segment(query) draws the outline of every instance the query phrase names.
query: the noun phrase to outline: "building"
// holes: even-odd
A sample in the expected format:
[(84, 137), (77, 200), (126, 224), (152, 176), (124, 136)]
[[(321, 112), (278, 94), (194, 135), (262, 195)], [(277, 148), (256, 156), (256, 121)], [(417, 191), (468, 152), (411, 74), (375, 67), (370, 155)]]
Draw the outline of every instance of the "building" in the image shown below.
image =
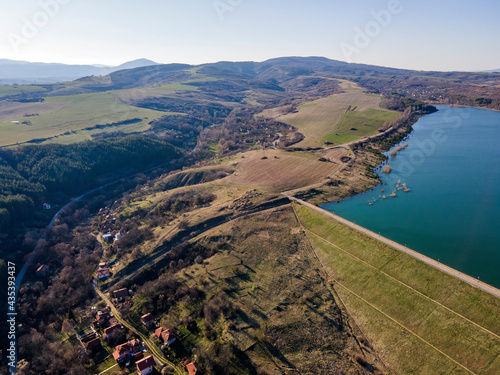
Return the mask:
[(118, 300), (118, 301), (122, 301), (125, 297), (129, 296), (129, 294), (127, 288), (123, 288), (113, 292), (113, 294), (114, 298)]
[(102, 327), (111, 316), (109, 312), (105, 312), (99, 311), (97, 313), (96, 320), (99, 326)]
[(109, 268), (105, 268), (97, 270), (97, 278), (100, 279), (106, 278), (111, 276)]
[(87, 353), (93, 352), (98, 350), (101, 349), (101, 342), (99, 338), (97, 337), (83, 344)]
[(162, 341), (168, 346), (170, 346), (176, 339), (176, 334), (170, 329), (167, 330), (162, 332), (161, 335)]
[(108, 243), (112, 243), (114, 240), (114, 236), (111, 234), (104, 234), (102, 237), (105, 242)]
[(115, 324), (109, 327), (104, 330), (104, 336), (105, 340), (109, 340), (113, 334), (115, 334), (121, 331), (121, 327), (122, 328), (120, 324)]
[(149, 356), (145, 358), (137, 362), (136, 361), (136, 365), (137, 373), (140, 375), (146, 375), (151, 373), (155, 364), (155, 361), (153, 356)]
[(201, 371), (194, 362), (192, 362), (186, 365), (187, 372), (188, 370), (189, 375), (201, 375), (202, 372)]
[(105, 262), (100, 262), (99, 264), (99, 268), (101, 269), (103, 268), (107, 268), (108, 264)]
[(123, 362), (124, 361), (133, 353), (133, 349), (132, 344), (131, 346), (129, 342), (122, 344), (115, 347), (115, 351), (113, 352), (113, 356), (117, 363)]
[(154, 318), (152, 314), (151, 313), (147, 313), (141, 317), (142, 322), (147, 329), (148, 329), (154, 326)]
[(155, 330), (155, 335), (160, 341), (162, 340), (161, 336), (163, 331), (163, 328), (160, 327)]
[(43, 277), (45, 277), (49, 270), (50, 269), (48, 265), (41, 265), (36, 271), (36, 276)]

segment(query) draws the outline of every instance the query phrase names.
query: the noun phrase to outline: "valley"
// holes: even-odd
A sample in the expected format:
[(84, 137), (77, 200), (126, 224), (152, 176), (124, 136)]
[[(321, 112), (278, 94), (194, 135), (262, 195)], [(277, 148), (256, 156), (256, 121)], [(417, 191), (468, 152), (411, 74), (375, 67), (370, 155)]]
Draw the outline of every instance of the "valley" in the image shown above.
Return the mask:
[[(374, 188), (380, 180), (373, 170), (388, 158), (382, 154), (409, 134), (416, 120), (434, 111), (434, 91), (446, 73), (424, 75), (428, 85), (414, 96), (397, 93), (404, 84), (422, 79), (422, 73), (345, 63), (319, 58), (282, 58), (259, 63), (220, 63), (195, 66), (180, 64), (160, 65), (115, 72), (106, 77), (93, 77), (21, 91), (2, 88), (0, 135), (5, 147), (1, 151), (0, 227), (3, 257), (21, 264), (36, 244), (40, 247), (18, 292), (20, 370), (21, 374), (40, 373), (54, 362), (59, 368), (51, 373), (130, 373), (139, 360), (128, 354), (131, 370), (116, 355), (118, 345), (140, 338), (143, 356), (155, 356), (157, 372), (185, 374), (189, 363), (195, 363), (207, 374), (352, 374), (455, 373), (496, 374), (499, 370), (498, 299), (289, 199), (295, 197), (316, 205), (338, 201)], [(56, 209), (41, 209), (43, 203), (62, 205), (79, 195), (80, 199), (65, 208), (42, 238), (43, 229)], [(43, 264), (51, 269), (44, 277), (35, 273)], [(106, 330), (118, 323), (122, 326), (110, 338)], [(479, 101), (473, 96), (466, 99), (492, 107), (495, 101)], [(100, 342), (89, 348), (86, 334)], [(475, 86), (462, 76), (461, 87)], [(490, 82), (500, 81), (499, 75), (491, 73)], [(176, 339), (165, 340), (162, 331)], [(28, 119), (31, 124), (11, 123)], [(39, 114), (26, 118), (27, 111)], [(144, 320), (151, 313), (153, 323)], [(450, 96), (438, 101), (457, 100)]]

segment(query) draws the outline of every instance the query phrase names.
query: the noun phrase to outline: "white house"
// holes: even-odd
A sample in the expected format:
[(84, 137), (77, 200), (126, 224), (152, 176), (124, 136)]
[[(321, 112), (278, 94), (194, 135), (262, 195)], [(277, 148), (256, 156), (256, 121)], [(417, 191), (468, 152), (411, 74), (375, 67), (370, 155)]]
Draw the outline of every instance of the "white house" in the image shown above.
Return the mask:
[(155, 361), (153, 356), (149, 356), (137, 362), (136, 363), (137, 373), (140, 375), (145, 375), (150, 374), (153, 370), (153, 366), (155, 365)]

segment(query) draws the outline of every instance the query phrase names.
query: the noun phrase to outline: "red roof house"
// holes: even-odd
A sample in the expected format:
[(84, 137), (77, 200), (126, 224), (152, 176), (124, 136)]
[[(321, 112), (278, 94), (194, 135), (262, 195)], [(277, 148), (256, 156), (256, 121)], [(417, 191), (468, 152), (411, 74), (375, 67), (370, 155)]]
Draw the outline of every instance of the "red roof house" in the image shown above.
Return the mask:
[(105, 277), (110, 277), (111, 274), (109, 268), (105, 268), (97, 270), (97, 275), (98, 279), (107, 278)]
[(113, 292), (113, 295), (115, 299), (122, 300), (129, 295), (127, 288), (124, 288), (117, 290)]
[(123, 344), (122, 344), (115, 347), (115, 351), (113, 352), (113, 356), (117, 363), (124, 361), (127, 357), (133, 353), (133, 347), (128, 342)]
[(154, 323), (154, 317), (151, 313), (147, 313), (141, 317), (142, 322), (146, 328), (150, 328)]
[(153, 356), (149, 356), (137, 362), (136, 363), (137, 373), (141, 375), (146, 375), (151, 373), (155, 364), (155, 361)]
[(49, 266), (47, 265), (41, 265), (36, 271), (36, 276), (45, 277), (49, 270)]
[(120, 331), (121, 331), (121, 327), (122, 328), (120, 324), (115, 324), (109, 327), (104, 330), (104, 337), (107, 341), (109, 339), (111, 335)]
[(194, 362), (192, 362), (185, 366), (188, 371), (189, 375), (200, 375), (201, 373), (201, 371)]
[(167, 330), (162, 332), (161, 336), (164, 343), (168, 346), (172, 344), (176, 339), (176, 334), (170, 329)]

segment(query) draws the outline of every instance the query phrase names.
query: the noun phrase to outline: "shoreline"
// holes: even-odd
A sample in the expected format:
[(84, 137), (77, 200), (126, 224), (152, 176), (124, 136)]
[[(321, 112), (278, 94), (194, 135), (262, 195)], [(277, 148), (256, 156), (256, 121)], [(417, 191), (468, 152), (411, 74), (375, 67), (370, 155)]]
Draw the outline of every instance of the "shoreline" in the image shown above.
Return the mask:
[(306, 206), (355, 230), (370, 237), (410, 256), (425, 263), (430, 266), (459, 279), (467, 283), (472, 286), (477, 288), (494, 296), (500, 298), (500, 289), (472, 277), (464, 273), (446, 265), (398, 243), (350, 221), (314, 205), (297, 198), (291, 196), (287, 196), (291, 201)]

